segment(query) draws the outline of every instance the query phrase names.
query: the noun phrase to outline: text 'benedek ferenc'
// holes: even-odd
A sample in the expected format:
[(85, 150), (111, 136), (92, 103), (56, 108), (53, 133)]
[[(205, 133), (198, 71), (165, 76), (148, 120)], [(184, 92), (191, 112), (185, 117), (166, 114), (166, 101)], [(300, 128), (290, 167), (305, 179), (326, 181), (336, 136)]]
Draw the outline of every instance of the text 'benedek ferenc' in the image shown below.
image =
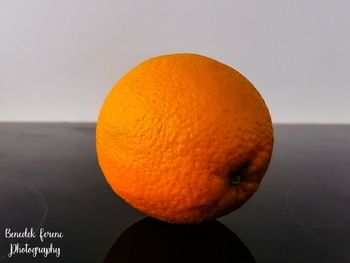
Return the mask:
[[(55, 239), (60, 239), (64, 237), (63, 232), (54, 232), (48, 231), (43, 228), (41, 228), (37, 231), (34, 230), (34, 228), (26, 228), (21, 232), (12, 231), (10, 228), (5, 228), (5, 239), (21, 239), (23, 240), (16, 243), (10, 243), (10, 250), (8, 254), (9, 259), (15, 255), (22, 254), (30, 254), (34, 257), (37, 257), (38, 255), (42, 255), (46, 257), (51, 254), (55, 255), (57, 258), (61, 256), (61, 251), (60, 247), (55, 247), (52, 241)], [(42, 244), (46, 241), (50, 240), (50, 244), (43, 246), (31, 246), (28, 242), (32, 239), (36, 239), (39, 238)]]

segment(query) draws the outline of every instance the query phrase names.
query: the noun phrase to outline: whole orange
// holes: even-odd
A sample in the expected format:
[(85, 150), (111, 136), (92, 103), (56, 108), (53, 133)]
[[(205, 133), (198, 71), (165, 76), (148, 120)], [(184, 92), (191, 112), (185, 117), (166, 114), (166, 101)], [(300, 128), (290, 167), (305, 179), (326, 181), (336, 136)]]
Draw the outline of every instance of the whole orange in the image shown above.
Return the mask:
[(153, 217), (173, 223), (197, 223), (222, 216), (239, 207), (256, 191), (268, 167), (273, 147), (273, 130), (270, 115), (262, 97), (250, 82), (234, 69), (217, 61), (204, 56), (184, 53), (159, 56), (145, 61), (127, 73), (114, 87), (106, 98), (99, 115), (96, 131), (96, 145), (99, 164), (107, 181), (116, 193), (132, 206)]

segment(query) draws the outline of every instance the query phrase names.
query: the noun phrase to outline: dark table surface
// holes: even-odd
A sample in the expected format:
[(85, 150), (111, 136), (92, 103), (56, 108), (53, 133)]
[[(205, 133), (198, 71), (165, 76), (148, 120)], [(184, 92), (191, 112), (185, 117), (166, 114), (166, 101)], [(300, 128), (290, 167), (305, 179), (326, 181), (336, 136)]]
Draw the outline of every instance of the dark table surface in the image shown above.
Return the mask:
[[(200, 253), (214, 262), (251, 262), (251, 255), (258, 262), (350, 262), (350, 125), (275, 125), (275, 146), (270, 167), (258, 191), (243, 207), (216, 221), (201, 225), (189, 226), (168, 225), (144, 216), (132, 208), (115, 195), (105, 181), (97, 164), (95, 149), (94, 124), (51, 123), (0, 123), (0, 262), (102, 262), (107, 258), (108, 262), (131, 262), (154, 257), (154, 261), (171, 262), (188, 258), (200, 258)], [(17, 254), (9, 258), (10, 244), (18, 244), (33, 247), (49, 247), (51, 242), (55, 248), (60, 248), (60, 258), (51, 253), (46, 258), (41, 254), (34, 258), (30, 254)], [(64, 233), (62, 238), (46, 238), (43, 243), (38, 238), (5, 238), (6, 228), (14, 232), (23, 232), (25, 228)]]

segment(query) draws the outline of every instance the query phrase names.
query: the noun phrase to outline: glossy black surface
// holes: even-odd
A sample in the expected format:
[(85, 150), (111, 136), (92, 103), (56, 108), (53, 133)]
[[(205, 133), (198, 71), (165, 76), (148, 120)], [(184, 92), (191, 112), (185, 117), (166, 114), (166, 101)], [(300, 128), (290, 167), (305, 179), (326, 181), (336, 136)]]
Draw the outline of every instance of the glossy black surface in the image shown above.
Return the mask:
[[(0, 123), (0, 262), (102, 262), (116, 258), (118, 263), (125, 255), (119, 252), (121, 247), (124, 252), (129, 249), (135, 256), (139, 253), (152, 257), (172, 253), (171, 259), (186, 258), (193, 259), (203, 245), (202, 255), (214, 262), (225, 262), (232, 255), (253, 255), (256, 262), (350, 262), (350, 125), (275, 125), (275, 145), (271, 165), (258, 191), (243, 207), (220, 219), (203, 226), (170, 226), (148, 218), (136, 211), (121, 200), (113, 193), (103, 178), (96, 161), (94, 133), (94, 124), (72, 124)], [(52, 254), (45, 258), (38, 256), (35, 260), (31, 256), (16, 255), (8, 259), (10, 241), (4, 237), (5, 227), (22, 232), (25, 227), (38, 229), (43, 228), (53, 231), (62, 231), (65, 236), (52, 242), (61, 248), (61, 255), (58, 261)], [(213, 240), (231, 240), (223, 247), (211, 245)], [(36, 241), (20, 239), (34, 245), (43, 245)], [(147, 247), (155, 249), (144, 250), (142, 244), (148, 242)], [(191, 250), (189, 239), (196, 243)]]

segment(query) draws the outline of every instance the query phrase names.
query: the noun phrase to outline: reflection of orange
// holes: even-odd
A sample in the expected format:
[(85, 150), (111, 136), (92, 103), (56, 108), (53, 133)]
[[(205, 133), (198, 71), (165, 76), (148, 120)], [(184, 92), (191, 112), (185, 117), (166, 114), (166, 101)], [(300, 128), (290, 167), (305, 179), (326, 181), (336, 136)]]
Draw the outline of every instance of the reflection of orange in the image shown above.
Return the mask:
[(115, 192), (134, 207), (149, 215), (169, 222), (180, 223), (196, 223), (221, 216), (242, 205), (256, 190), (268, 166), (273, 146), (273, 133), (271, 119), (264, 101), (252, 84), (235, 70), (217, 61), (203, 56), (191, 54), (175, 54), (152, 58), (139, 65), (125, 75), (115, 86), (106, 99), (100, 113), (97, 125), (96, 134), (98, 161), (107, 180)]
[(161, 263), (198, 262), (233, 262), (256, 263), (252, 254), (239, 237), (223, 224), (216, 220), (211, 221), (199, 224), (171, 224), (147, 217), (128, 227), (118, 238), (113, 245), (105, 258), (104, 263), (120, 263), (143, 262)]

